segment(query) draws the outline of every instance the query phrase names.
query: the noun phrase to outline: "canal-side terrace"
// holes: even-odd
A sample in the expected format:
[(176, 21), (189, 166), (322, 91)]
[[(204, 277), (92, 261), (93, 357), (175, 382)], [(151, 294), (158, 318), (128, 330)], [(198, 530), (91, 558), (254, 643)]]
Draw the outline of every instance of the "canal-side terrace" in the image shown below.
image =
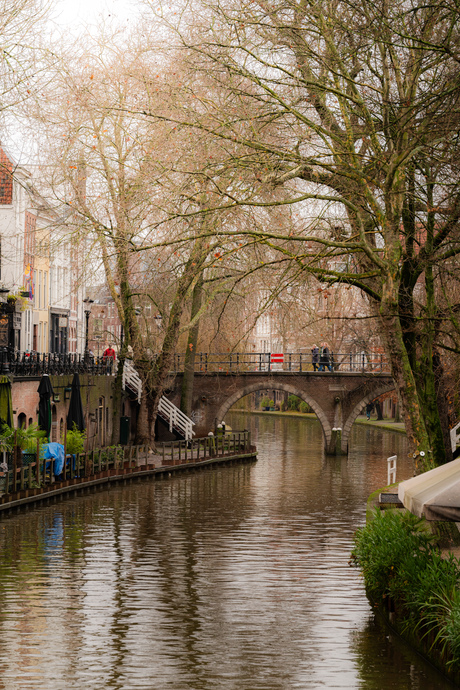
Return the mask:
[(255, 446), (251, 444), (251, 434), (248, 430), (231, 432), (184, 441), (160, 443), (153, 449), (146, 446), (117, 446), (74, 454), (63, 453), (63, 457), (45, 457), (43, 452), (38, 455), (33, 453), (24, 454), (16, 446), (8, 458), (4, 452), (3, 461), (7, 469), (0, 473), (0, 515), (43, 501), (52, 501), (64, 495), (87, 492), (96, 488), (120, 482), (124, 483), (146, 477), (169, 475), (173, 472), (188, 470), (197, 470), (211, 465), (253, 461), (257, 459)]

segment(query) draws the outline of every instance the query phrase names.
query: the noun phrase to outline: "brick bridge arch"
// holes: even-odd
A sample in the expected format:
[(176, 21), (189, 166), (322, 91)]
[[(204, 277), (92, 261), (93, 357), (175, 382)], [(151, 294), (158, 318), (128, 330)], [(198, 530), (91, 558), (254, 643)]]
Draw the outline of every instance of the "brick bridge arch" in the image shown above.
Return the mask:
[[(331, 454), (348, 452), (348, 442), (352, 426), (356, 418), (367, 403), (382, 394), (394, 389), (394, 382), (389, 375), (361, 373), (299, 372), (275, 371), (277, 372), (196, 373), (194, 381), (193, 408), (192, 416), (195, 422), (195, 432), (197, 436), (205, 435), (224, 419), (227, 412), (238, 400), (253, 392), (269, 389), (283, 391), (296, 396), (308, 403), (320, 421), (324, 438), (326, 452)], [(179, 405), (182, 380), (182, 374), (178, 373), (175, 378), (168, 397), (175, 405)]]

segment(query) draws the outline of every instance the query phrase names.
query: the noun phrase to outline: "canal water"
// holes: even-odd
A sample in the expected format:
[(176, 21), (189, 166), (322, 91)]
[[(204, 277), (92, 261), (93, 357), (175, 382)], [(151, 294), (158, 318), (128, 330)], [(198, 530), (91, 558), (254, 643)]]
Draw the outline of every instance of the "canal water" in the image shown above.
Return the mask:
[(453, 687), (372, 617), (359, 572), (348, 565), (353, 532), (365, 522), (365, 501), (370, 492), (386, 483), (386, 457), (398, 454), (398, 480), (411, 476), (405, 437), (358, 424), (351, 436), (351, 454), (346, 458), (324, 458), (320, 425), (314, 420), (235, 414), (225, 420), (235, 428), (251, 428), (260, 453), (258, 463), (210, 469), (114, 488), (0, 520), (0, 690), (68, 689), (275, 690), (350, 688), (368, 690), (442, 690)]

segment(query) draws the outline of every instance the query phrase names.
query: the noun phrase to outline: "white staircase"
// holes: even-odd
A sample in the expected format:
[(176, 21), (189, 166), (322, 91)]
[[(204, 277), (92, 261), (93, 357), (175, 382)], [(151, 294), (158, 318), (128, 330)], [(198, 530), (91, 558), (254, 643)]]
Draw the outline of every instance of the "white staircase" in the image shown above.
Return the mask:
[[(158, 411), (159, 416), (168, 424), (171, 432), (176, 431), (182, 435), (187, 441), (192, 439), (194, 433), (193, 428), (194, 422), (188, 417), (178, 408), (166, 398), (162, 396), (159, 402)], [(137, 397), (138, 403), (141, 404), (142, 382), (131, 360), (125, 358), (122, 377), (122, 386), (123, 390), (130, 389)]]
[(136, 394), (139, 405), (141, 401), (142, 387), (142, 382), (133, 364), (132, 360), (128, 359), (125, 359), (123, 368), (122, 379), (122, 389), (125, 390), (127, 388), (131, 391)]
[(169, 429), (171, 432), (175, 430), (184, 436), (185, 440), (191, 440), (194, 433), (193, 428), (194, 422), (172, 403), (166, 398), (162, 396), (159, 402), (158, 413), (169, 425)]

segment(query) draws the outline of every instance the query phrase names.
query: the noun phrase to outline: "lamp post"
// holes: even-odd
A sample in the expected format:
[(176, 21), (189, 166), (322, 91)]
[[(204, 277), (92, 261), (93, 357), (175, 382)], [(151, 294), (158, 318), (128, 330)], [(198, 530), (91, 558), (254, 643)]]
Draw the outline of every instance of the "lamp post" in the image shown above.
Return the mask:
[(86, 321), (85, 344), (85, 349), (84, 356), (86, 362), (89, 358), (89, 317), (91, 312), (92, 304), (95, 301), (86, 297), (83, 301), (85, 315)]

